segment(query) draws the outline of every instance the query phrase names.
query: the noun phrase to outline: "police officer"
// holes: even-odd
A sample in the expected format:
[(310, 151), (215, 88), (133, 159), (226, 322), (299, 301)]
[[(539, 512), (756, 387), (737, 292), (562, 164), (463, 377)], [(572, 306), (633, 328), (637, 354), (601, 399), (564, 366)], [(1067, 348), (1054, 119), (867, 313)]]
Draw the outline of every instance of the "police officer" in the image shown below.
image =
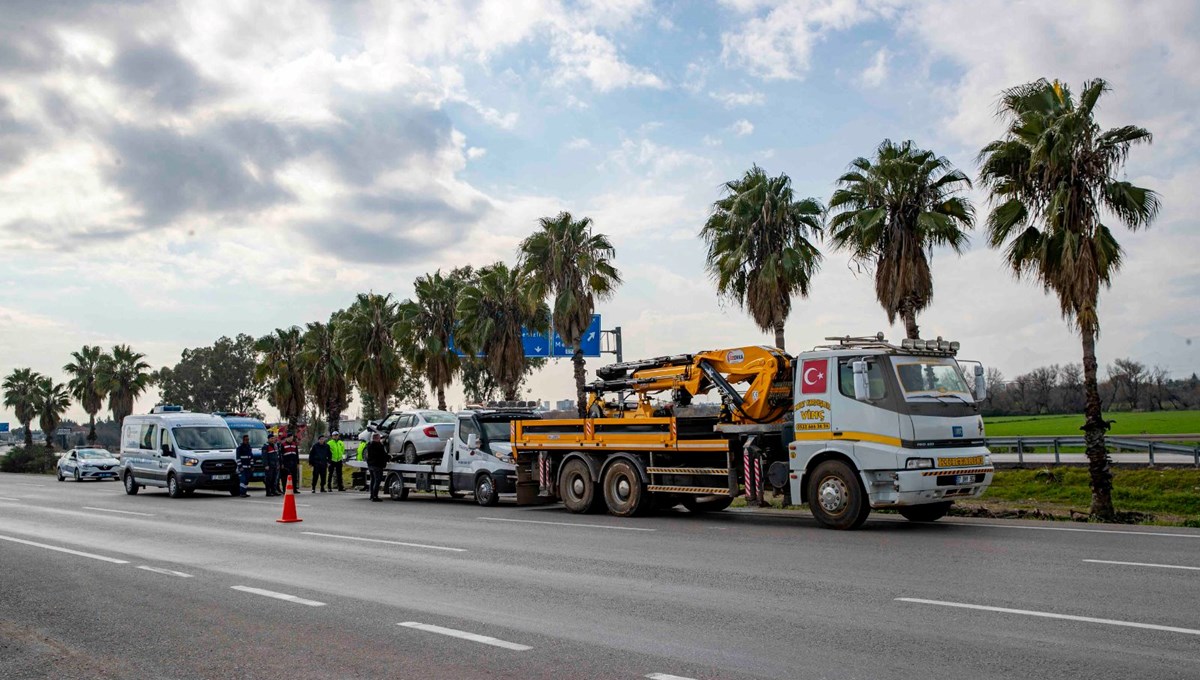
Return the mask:
[(253, 450), (249, 440), (249, 435), (243, 435), (241, 443), (237, 446), (236, 453), (237, 469), (239, 477), (240, 497), (249, 497), (248, 490), (248, 484), (252, 475), (253, 459)]
[(376, 502), (383, 501), (379, 496), (379, 490), (382, 482), (384, 469), (390, 458), (380, 439), (378, 432), (372, 434), (372, 441), (365, 447), (368, 467), (370, 475), (369, 487), (370, 491), (370, 500)]
[(325, 435), (320, 435), (310, 449), (309, 456), (309, 463), (313, 470), (312, 489), (315, 494), (319, 488), (322, 493), (328, 491), (328, 480), (327, 475), (328, 467), (331, 457), (331, 449), (327, 442)]
[(338, 491), (344, 491), (344, 485), (342, 477), (342, 472), (343, 462), (345, 455), (345, 444), (342, 440), (340, 431), (334, 430), (331, 434), (332, 438), (328, 443), (330, 449), (331, 459), (329, 473), (330, 478), (329, 485), (332, 490), (335, 482)]
[(298, 494), (301, 492), (299, 470), (299, 450), (296, 441), (296, 434), (288, 432), (282, 445), (280, 459), (283, 476), (281, 482), (286, 490), (287, 478), (291, 477), (294, 493)]
[(280, 463), (279, 456), (279, 449), (276, 436), (273, 432), (268, 435), (267, 443), (262, 448), (262, 452), (265, 469), (265, 477), (264, 481), (267, 496), (275, 496), (279, 495), (279, 467)]

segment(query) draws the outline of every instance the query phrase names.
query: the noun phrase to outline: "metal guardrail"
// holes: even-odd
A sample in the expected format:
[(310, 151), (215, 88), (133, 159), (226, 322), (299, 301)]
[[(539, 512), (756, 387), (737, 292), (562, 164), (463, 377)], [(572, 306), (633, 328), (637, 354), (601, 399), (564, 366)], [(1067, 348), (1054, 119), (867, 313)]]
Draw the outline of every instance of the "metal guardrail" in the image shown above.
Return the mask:
[[(987, 437), (986, 444), (994, 454), (1000, 448), (1009, 453), (1016, 452), (1019, 463), (1024, 463), (1025, 453), (1053, 452), (1055, 464), (1061, 463), (1062, 448), (1085, 448), (1086, 444), (1083, 436), (1063, 436), (1061, 437)], [(1106, 437), (1106, 444), (1110, 452), (1147, 452), (1149, 465), (1155, 465), (1155, 454), (1173, 454), (1191, 457), (1194, 465), (1200, 468), (1200, 443), (1186, 444), (1172, 444), (1159, 441), (1157, 436), (1153, 439), (1139, 439), (1123, 437)]]

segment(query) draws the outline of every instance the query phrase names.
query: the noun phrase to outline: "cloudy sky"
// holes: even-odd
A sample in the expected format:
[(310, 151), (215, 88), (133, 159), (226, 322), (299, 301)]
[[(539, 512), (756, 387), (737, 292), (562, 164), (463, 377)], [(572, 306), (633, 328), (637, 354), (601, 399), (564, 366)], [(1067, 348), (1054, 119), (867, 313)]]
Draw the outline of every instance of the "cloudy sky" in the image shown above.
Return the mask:
[[(887, 0), (725, 0), (711, 4), (641, 0), (347, 1), (94, 2), (62, 0), (5, 0), (0, 30), (0, 373), (22, 365), (59, 377), (69, 352), (83, 344), (131, 343), (156, 366), (175, 363), (183, 347), (211, 344), (217, 337), (321, 320), (367, 289), (408, 297), (414, 276), (440, 268), (513, 259), (514, 246), (542, 217), (564, 209), (590, 217), (614, 239), (626, 284), (602, 310), (605, 327), (623, 326), (627, 358), (767, 342), (742, 312), (716, 302), (696, 235), (721, 184), (754, 164), (792, 176), (798, 193), (827, 200), (839, 173), (885, 138), (914, 140), (975, 175), (978, 148), (1001, 133), (994, 106), (1001, 88), (1045, 76), (1072, 83), (1103, 76), (1113, 86), (1098, 112), (1101, 125), (1140, 124), (1154, 132), (1154, 144), (1131, 155), (1127, 177), (1161, 192), (1165, 208), (1150, 231), (1120, 234), (1128, 259), (1114, 287), (1102, 296), (1101, 364), (1126, 354), (1185, 375), (1200, 369), (1200, 238), (1196, 226), (1200, 197), (1200, 5), (1193, 2), (895, 2)], [(935, 304), (920, 320), (925, 333), (961, 340), (964, 353), (1012, 375), (1041, 364), (1079, 360), (1079, 346), (1040, 287), (1015, 281), (977, 235), (968, 254), (934, 253)], [(810, 300), (798, 301), (786, 329), (790, 351), (810, 346), (831, 334), (889, 332), (869, 275), (829, 248)], [(555, 400), (571, 393), (569, 364), (562, 362), (533, 379), (533, 397)]]

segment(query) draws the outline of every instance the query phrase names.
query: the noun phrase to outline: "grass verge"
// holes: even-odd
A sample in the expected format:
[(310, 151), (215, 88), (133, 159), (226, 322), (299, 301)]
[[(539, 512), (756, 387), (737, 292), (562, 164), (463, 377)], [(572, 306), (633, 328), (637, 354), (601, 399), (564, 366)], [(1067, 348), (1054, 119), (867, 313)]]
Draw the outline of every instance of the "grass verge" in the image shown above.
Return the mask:
[[(1146, 434), (1185, 434), (1200, 433), (1200, 411), (1160, 411), (1156, 412), (1117, 412), (1104, 414), (1104, 419), (1114, 421), (1108, 434), (1115, 436)], [(1070, 415), (989, 417), (984, 419), (986, 432), (989, 437), (1033, 436), (1078, 436), (1082, 434), (1080, 428), (1084, 422), (1084, 415)]]

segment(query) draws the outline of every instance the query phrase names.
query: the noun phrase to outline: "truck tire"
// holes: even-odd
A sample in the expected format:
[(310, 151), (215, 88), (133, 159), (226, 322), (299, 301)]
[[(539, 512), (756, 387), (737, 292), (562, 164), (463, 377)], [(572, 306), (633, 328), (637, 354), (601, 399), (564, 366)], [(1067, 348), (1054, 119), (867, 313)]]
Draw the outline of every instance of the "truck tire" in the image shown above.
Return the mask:
[(418, 459), (416, 448), (412, 443), (407, 443), (403, 449), (403, 461), (408, 464), (413, 464), (417, 463)]
[(168, 474), (167, 483), (167, 489), (169, 497), (175, 499), (181, 498), (183, 495), (182, 489), (174, 472)]
[(696, 514), (711, 512), (719, 512), (729, 507), (733, 499), (729, 496), (717, 498), (713, 498), (705, 500), (700, 500), (695, 496), (685, 496), (680, 499), (680, 503), (691, 513)]
[(393, 500), (402, 501), (407, 499), (409, 490), (405, 487), (402, 475), (396, 474), (392, 474), (386, 480), (386, 488), (389, 495)]
[(125, 492), (129, 495), (136, 495), (141, 487), (136, 482), (131, 470), (125, 472), (123, 481)]
[(596, 485), (592, 481), (589, 466), (582, 460), (575, 458), (563, 465), (559, 473), (559, 495), (565, 507), (570, 511), (578, 514), (597, 512), (603, 502), (603, 496), (597, 493)]
[(809, 477), (808, 484), (808, 502), (813, 515), (821, 524), (834, 529), (856, 529), (863, 524), (870, 512), (870, 504), (854, 470), (844, 462), (839, 460), (828, 460), (819, 464)]
[(499, 500), (499, 495), (496, 490), (494, 480), (490, 474), (485, 472), (477, 476), (475, 482), (475, 498), (478, 504), (485, 507), (492, 507), (497, 505)]
[(650, 499), (650, 494), (642, 482), (635, 466), (627, 460), (617, 460), (607, 467), (603, 480), (604, 499), (610, 513), (617, 516), (628, 517), (648, 512), (653, 504)]
[(936, 503), (911, 506), (902, 506), (897, 508), (897, 511), (908, 520), (914, 522), (933, 522), (945, 516), (954, 502), (951, 501)]

